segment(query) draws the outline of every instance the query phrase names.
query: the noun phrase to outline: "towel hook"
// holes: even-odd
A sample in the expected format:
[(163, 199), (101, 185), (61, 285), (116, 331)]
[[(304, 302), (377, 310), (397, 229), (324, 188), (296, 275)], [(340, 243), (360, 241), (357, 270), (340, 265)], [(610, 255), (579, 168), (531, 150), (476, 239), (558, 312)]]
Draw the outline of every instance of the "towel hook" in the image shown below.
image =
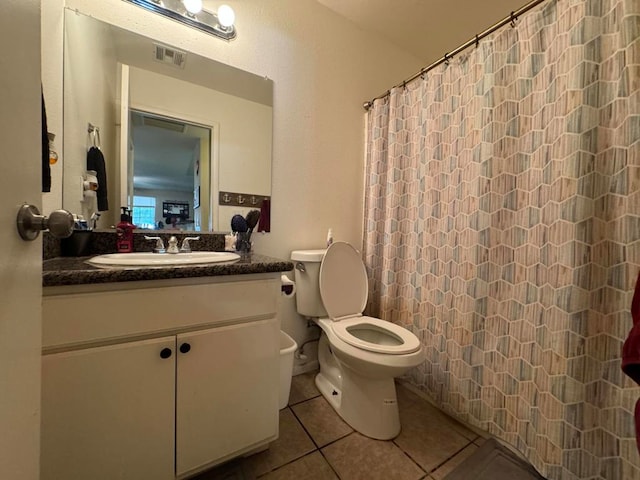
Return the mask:
[(100, 149), (101, 148), (100, 131), (99, 127), (95, 126), (90, 123), (88, 123), (88, 133), (90, 137), (91, 141), (93, 147)]

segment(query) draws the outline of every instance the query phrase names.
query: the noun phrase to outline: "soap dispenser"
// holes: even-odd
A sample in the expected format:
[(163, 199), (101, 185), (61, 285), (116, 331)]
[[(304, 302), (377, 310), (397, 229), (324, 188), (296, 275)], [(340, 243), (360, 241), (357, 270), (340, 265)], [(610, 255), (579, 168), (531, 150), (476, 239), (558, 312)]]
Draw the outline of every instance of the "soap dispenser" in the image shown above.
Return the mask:
[(130, 211), (125, 207), (121, 207), (122, 212), (120, 221), (116, 228), (116, 232), (117, 238), (116, 243), (118, 253), (129, 253), (133, 252), (133, 231), (135, 227), (131, 222), (131, 216)]

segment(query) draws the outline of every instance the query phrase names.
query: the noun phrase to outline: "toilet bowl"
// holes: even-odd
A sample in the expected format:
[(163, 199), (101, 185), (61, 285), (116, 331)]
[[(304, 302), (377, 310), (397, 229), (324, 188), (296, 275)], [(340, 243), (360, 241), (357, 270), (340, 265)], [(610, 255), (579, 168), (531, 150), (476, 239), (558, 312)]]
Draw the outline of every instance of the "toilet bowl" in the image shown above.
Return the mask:
[(316, 377), (316, 384), (322, 394), (342, 418), (355, 430), (371, 438), (387, 440), (399, 435), (400, 425), (394, 378), (423, 362), (423, 351), (419, 340), (413, 333), (395, 324), (376, 318), (362, 315), (367, 300), (368, 286), (366, 271), (359, 254), (352, 246), (344, 242), (335, 242), (327, 250), (298, 250), (292, 252), (291, 258), (296, 264), (296, 302), (298, 313), (314, 321), (322, 330), (318, 351), (320, 371)]

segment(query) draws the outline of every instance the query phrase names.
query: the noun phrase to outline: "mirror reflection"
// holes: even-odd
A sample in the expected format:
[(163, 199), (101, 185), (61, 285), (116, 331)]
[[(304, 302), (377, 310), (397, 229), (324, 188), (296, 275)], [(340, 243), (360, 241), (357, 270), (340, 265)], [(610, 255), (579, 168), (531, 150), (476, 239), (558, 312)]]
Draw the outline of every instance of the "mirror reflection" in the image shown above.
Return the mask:
[(97, 127), (107, 172), (108, 210), (101, 212), (99, 228), (117, 224), (121, 205), (133, 210), (134, 222), (139, 228), (205, 231), (230, 231), (230, 219), (236, 214), (245, 215), (251, 210), (263, 210), (265, 218), (269, 217), (271, 187), (272, 111), (273, 84), (270, 80), (173, 47), (99, 21), (71, 10), (65, 10), (64, 100), (64, 155), (63, 208), (90, 218), (97, 209), (95, 198), (85, 189), (87, 174), (87, 149), (95, 143), (95, 134), (88, 135), (87, 124)]
[(171, 118), (131, 109), (130, 114), (130, 152), (129, 159), (133, 165), (132, 198), (132, 208), (133, 222), (138, 228), (149, 229), (162, 229), (167, 228), (198, 231), (210, 229), (208, 202), (201, 202), (200, 198), (210, 198), (208, 166), (210, 159), (210, 146), (211, 130), (206, 127)]

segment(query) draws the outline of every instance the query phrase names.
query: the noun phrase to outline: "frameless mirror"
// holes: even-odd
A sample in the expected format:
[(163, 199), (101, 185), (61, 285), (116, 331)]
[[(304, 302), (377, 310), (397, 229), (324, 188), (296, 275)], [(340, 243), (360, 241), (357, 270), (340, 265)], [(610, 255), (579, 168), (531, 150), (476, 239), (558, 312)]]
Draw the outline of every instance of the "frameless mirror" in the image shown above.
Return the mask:
[[(87, 172), (87, 150), (97, 145), (103, 154), (107, 178), (108, 211), (102, 211), (99, 226), (108, 227), (117, 223), (122, 205), (132, 209), (135, 225), (147, 229), (174, 229), (204, 231), (229, 231), (231, 216), (258, 209), (267, 220), (270, 212), (273, 97), (273, 81), (194, 54), (100, 21), (71, 10), (65, 10), (64, 90), (64, 143), (63, 208), (88, 217), (97, 209), (96, 194), (90, 186), (91, 172)], [(269, 231), (268, 222), (261, 222), (263, 231)]]

